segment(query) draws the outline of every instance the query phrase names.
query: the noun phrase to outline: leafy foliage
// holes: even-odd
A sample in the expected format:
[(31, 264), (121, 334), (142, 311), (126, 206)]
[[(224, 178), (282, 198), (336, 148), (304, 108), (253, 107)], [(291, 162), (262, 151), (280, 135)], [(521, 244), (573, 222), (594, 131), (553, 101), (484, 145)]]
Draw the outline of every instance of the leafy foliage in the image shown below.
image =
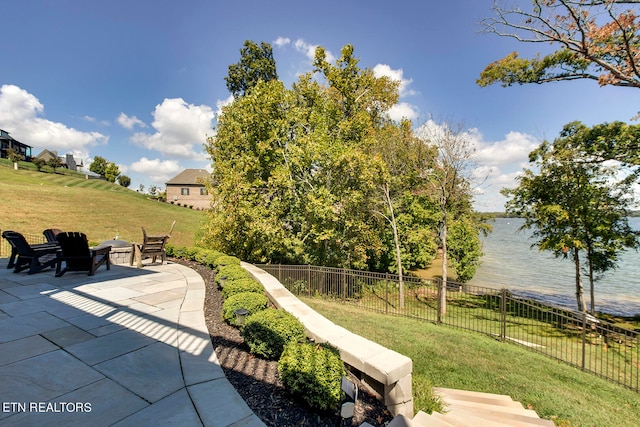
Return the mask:
[(262, 285), (254, 279), (250, 278), (241, 278), (227, 282), (221, 291), (223, 298), (227, 298), (232, 295), (240, 293), (247, 292), (264, 293), (264, 289)]
[(131, 183), (131, 178), (125, 175), (119, 175), (118, 178), (118, 182), (121, 186), (125, 187), (129, 187)]
[(485, 19), (482, 23), (486, 32), (513, 38), (521, 42), (539, 43), (546, 42), (560, 47), (546, 56), (529, 59), (520, 58), (516, 51), (486, 67), (477, 82), (481, 87), (500, 82), (504, 86), (510, 86), (514, 84), (541, 83), (566, 80), (587, 79), (595, 80), (601, 85), (611, 85), (631, 87), (640, 87), (640, 65), (638, 61), (640, 49), (640, 18), (630, 5), (635, 5), (638, 1), (622, 0), (603, 0), (587, 1), (565, 0), (544, 1), (534, 0), (530, 9), (518, 7), (508, 8), (502, 6), (496, 1), (494, 8), (495, 16)]
[(233, 323), (235, 318), (235, 311), (242, 308), (247, 309), (249, 316), (267, 308), (268, 302), (267, 298), (265, 295), (253, 292), (246, 292), (232, 295), (223, 302), (222, 310), (223, 312), (223, 319), (229, 323)]
[(289, 392), (305, 401), (311, 408), (323, 411), (336, 410), (342, 398), (341, 385), (341, 378), (344, 373), (344, 366), (336, 349), (323, 344), (301, 343), (290, 343), (285, 347), (278, 364), (280, 374), (285, 387)]
[[(256, 79), (251, 88), (222, 109), (215, 136), (208, 138), (206, 148), (214, 164), (212, 178), (207, 184), (213, 201), (199, 244), (253, 262), (276, 262), (397, 271), (405, 264), (411, 267), (424, 267), (435, 256), (439, 240), (438, 231), (439, 217), (432, 215), (440, 203), (424, 193), (435, 151), (414, 135), (409, 121), (392, 122), (386, 112), (398, 101), (398, 82), (385, 77), (375, 77), (371, 69), (360, 69), (352, 45), (343, 46), (340, 58), (333, 64), (328, 62), (323, 47), (316, 50), (313, 72), (303, 75), (288, 89), (277, 79)], [(420, 207), (412, 198), (426, 203)]]
[(242, 336), (250, 348), (251, 352), (257, 355), (268, 359), (275, 360), (279, 359), (283, 351), (285, 345), (291, 342), (299, 342), (305, 338), (305, 333), (304, 328), (300, 321), (288, 312), (282, 310), (272, 309), (267, 309), (251, 315), (246, 321), (242, 331)]
[[(535, 163), (535, 169), (526, 169), (521, 177), (517, 188), (502, 190), (510, 199), (506, 206), (509, 213), (523, 217), (525, 221), (523, 228), (531, 229), (537, 245), (541, 250), (551, 250), (558, 258), (563, 251), (570, 251), (575, 265), (576, 297), (579, 310), (586, 311), (583, 294), (580, 252), (586, 253), (591, 292), (591, 312), (595, 310), (594, 293), (594, 275), (615, 268), (618, 255), (624, 248), (640, 248), (639, 233), (631, 229), (628, 223), (628, 210), (633, 202), (633, 185), (637, 180), (636, 171), (626, 176), (620, 164), (606, 164), (592, 154), (593, 143), (590, 137), (594, 135), (593, 130), (578, 122), (566, 124), (558, 138), (552, 144), (546, 141), (530, 154), (530, 161)], [(619, 139), (613, 134), (608, 134), (608, 138)]]
[(276, 64), (274, 59), (271, 45), (262, 41), (259, 45), (251, 40), (245, 40), (244, 47), (240, 50), (241, 58), (238, 63), (230, 65), (228, 69), (228, 74), (225, 78), (228, 90), (236, 97), (244, 95), (261, 81), (267, 82), (278, 79), (276, 68)]

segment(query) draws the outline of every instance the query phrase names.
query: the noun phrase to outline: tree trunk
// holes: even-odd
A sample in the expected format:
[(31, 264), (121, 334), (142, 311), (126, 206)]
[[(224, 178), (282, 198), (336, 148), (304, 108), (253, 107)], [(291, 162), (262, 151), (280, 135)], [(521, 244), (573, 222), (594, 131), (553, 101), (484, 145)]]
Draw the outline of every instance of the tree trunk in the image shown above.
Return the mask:
[(389, 221), (391, 225), (393, 233), (397, 267), (398, 267), (399, 285), (399, 304), (400, 308), (404, 308), (405, 305), (403, 277), (403, 273), (399, 240), (399, 236), (392, 201), (391, 199), (388, 185), (384, 187), (384, 194), (388, 207), (390, 214)]
[(593, 264), (592, 259), (590, 254), (588, 259), (589, 265), (589, 273), (590, 295), (590, 313), (595, 316), (595, 310), (594, 277)]
[(582, 312), (586, 312), (586, 308), (584, 299), (583, 286), (582, 278), (580, 270), (579, 249), (574, 247), (574, 254), (575, 274), (576, 296), (578, 310)]

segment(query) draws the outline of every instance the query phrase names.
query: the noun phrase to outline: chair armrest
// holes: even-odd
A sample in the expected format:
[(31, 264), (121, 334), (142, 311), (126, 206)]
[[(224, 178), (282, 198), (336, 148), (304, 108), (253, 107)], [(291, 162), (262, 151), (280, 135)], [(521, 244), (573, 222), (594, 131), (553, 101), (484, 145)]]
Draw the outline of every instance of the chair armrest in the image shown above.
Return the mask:
[(35, 254), (39, 256), (49, 254), (54, 254), (58, 253), (61, 249), (59, 245), (45, 245), (47, 244), (40, 246), (32, 245), (31, 248)]
[(111, 246), (106, 246), (101, 248), (91, 250), (93, 254), (98, 255), (110, 254)]

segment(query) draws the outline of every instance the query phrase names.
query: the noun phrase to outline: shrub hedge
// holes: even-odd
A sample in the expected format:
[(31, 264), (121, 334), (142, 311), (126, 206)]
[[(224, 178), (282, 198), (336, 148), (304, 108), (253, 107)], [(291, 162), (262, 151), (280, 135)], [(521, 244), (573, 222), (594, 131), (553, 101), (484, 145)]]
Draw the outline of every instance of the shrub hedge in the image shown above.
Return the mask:
[(223, 303), (222, 309), (223, 313), (223, 319), (231, 324), (235, 324), (235, 311), (241, 308), (248, 310), (247, 317), (267, 308), (268, 302), (267, 298), (265, 295), (253, 292), (245, 292), (243, 293), (235, 294), (226, 299)]
[(263, 286), (258, 282), (251, 278), (243, 278), (239, 279), (229, 281), (228, 279), (226, 285), (222, 289), (221, 293), (224, 299), (226, 299), (230, 296), (236, 294), (244, 292), (253, 292), (263, 294), (264, 290)]
[(266, 309), (248, 317), (242, 330), (242, 335), (245, 341), (248, 345), (252, 353), (270, 360), (275, 360), (279, 359), (286, 343), (302, 341), (305, 337), (305, 333), (303, 325), (296, 317), (285, 311), (274, 309)]
[(324, 411), (333, 411), (339, 406), (342, 397), (341, 384), (341, 378), (345, 373), (344, 365), (340, 358), (338, 350), (328, 345), (307, 343), (296, 343), (292, 342), (285, 346), (278, 365), (281, 378), (287, 390), (302, 399), (313, 409)]

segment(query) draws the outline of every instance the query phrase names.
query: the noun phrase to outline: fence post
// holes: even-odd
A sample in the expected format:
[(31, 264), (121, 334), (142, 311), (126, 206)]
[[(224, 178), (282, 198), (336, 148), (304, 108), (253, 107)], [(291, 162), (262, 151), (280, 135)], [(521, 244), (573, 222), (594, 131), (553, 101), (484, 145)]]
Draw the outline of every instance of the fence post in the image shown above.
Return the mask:
[(346, 277), (347, 277), (345, 268), (342, 268), (342, 276), (343, 298), (343, 302), (346, 301), (347, 297), (347, 282)]
[(388, 314), (389, 300), (389, 273), (385, 273), (385, 314)]
[(501, 340), (504, 341), (506, 340), (506, 316), (507, 306), (506, 301), (507, 293), (507, 289), (503, 288), (501, 291)]
[(585, 370), (586, 347), (586, 340), (587, 318), (587, 313), (583, 311), (582, 316), (582, 353), (581, 370)]
[(309, 295), (307, 296), (311, 297), (312, 296), (311, 287), (311, 266), (309, 263), (307, 266), (307, 286)]

